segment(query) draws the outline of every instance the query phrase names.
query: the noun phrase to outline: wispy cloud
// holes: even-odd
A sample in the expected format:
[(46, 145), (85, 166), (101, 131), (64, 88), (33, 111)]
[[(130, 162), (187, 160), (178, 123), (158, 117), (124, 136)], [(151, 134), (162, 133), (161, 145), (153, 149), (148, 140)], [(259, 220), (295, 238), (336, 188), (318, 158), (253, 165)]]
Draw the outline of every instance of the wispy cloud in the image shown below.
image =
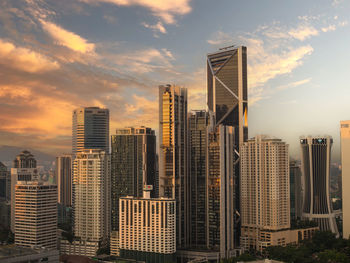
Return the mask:
[(107, 3), (114, 4), (120, 6), (141, 6), (151, 10), (152, 14), (162, 19), (164, 23), (171, 24), (176, 23), (175, 15), (183, 15), (187, 14), (191, 11), (190, 0), (176, 0), (178, 1), (170, 0), (163, 0), (159, 1), (151, 0), (80, 0), (80, 1), (92, 4), (101, 3)]
[(231, 44), (232, 42), (232, 36), (229, 34), (225, 33), (221, 31), (218, 31), (214, 33), (211, 39), (207, 40), (208, 43), (212, 45), (225, 45), (229, 43)]
[(58, 69), (60, 66), (58, 62), (47, 57), (39, 53), (23, 47), (17, 47), (13, 44), (4, 40), (0, 39), (0, 64), (2, 64), (23, 71), (32, 73), (43, 72)]
[(73, 32), (71, 32), (65, 29), (60, 26), (48, 21), (46, 21), (41, 19), (40, 21), (43, 27), (44, 31), (46, 31), (56, 42), (56, 44), (64, 46), (74, 51), (84, 53), (84, 54), (89, 53), (93, 53), (95, 49), (95, 45), (94, 43), (90, 43), (85, 39), (77, 34)]
[(152, 29), (153, 32), (155, 37), (159, 37), (157, 33), (160, 32), (158, 33), (166, 34), (167, 32), (167, 31), (162, 22), (160, 21), (157, 22), (159, 23), (152, 25), (148, 24), (145, 22), (142, 23), (142, 25), (146, 28)]
[(312, 78), (308, 78), (306, 79), (305, 79), (297, 81), (284, 85), (278, 87), (277, 90), (283, 90), (293, 88), (306, 84), (310, 82)]

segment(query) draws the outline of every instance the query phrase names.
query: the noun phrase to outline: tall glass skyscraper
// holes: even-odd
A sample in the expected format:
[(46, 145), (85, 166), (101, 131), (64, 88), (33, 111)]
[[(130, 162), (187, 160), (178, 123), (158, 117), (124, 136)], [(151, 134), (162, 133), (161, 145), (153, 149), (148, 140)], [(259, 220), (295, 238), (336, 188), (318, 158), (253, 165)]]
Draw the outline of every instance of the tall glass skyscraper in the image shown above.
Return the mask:
[(83, 107), (77, 109), (73, 111), (72, 143), (72, 150), (73, 154), (80, 152), (85, 149), (99, 149), (103, 150), (107, 153), (109, 153), (109, 110), (96, 107)]
[[(240, 173), (240, 147), (248, 138), (248, 103), (247, 80), (247, 48), (243, 46), (238, 47), (230, 47), (221, 49), (218, 51), (207, 55), (207, 102), (210, 118), (210, 125), (214, 127), (221, 125), (230, 126), (234, 128), (234, 149), (235, 155), (234, 159), (236, 160), (234, 170), (235, 177), (234, 182), (235, 187), (233, 192), (235, 200), (235, 208), (237, 212), (235, 216), (239, 215), (240, 207), (239, 187)], [(236, 218), (235, 233), (235, 241), (238, 247), (240, 239), (240, 228), (238, 218)]]
[(167, 85), (163, 86), (159, 86), (159, 161), (160, 196), (176, 199), (176, 214), (177, 248), (185, 248), (189, 243), (190, 226), (189, 217), (189, 196), (188, 188), (189, 184), (187, 158), (187, 89), (176, 86)]
[(191, 247), (198, 248), (206, 247), (206, 240), (207, 236), (206, 225), (206, 218), (207, 214), (206, 207), (206, 189), (207, 185), (206, 180), (206, 162), (207, 140), (207, 135), (208, 113), (203, 110), (199, 111), (193, 111), (188, 114), (189, 144), (189, 166), (190, 188), (190, 208), (191, 212), (190, 216), (191, 224), (191, 228), (190, 241)]
[(330, 231), (339, 236), (331, 201), (330, 192), (330, 173), (331, 151), (331, 147), (333, 143), (333, 139), (329, 136), (317, 136), (313, 137), (309, 136), (310, 137), (301, 137), (300, 140), (302, 160), (302, 171), (304, 190), (303, 206), (302, 217), (307, 219), (316, 221), (321, 231)]
[(290, 216), (292, 220), (300, 219), (301, 218), (302, 210), (302, 197), (301, 178), (301, 169), (300, 164), (299, 164), (295, 161), (290, 161)]
[(118, 231), (119, 217), (118, 218), (119, 208), (119, 198), (127, 196), (142, 197), (144, 185), (153, 185), (152, 197), (158, 197), (158, 180), (156, 177), (156, 139), (155, 132), (151, 128), (143, 127), (132, 128), (116, 129), (116, 135), (111, 135), (111, 198), (112, 204), (111, 225), (113, 231)]
[(350, 120), (345, 121), (341, 121), (340, 125), (341, 137), (341, 154), (342, 176), (342, 201), (343, 223), (343, 238), (350, 238), (350, 190), (349, 192), (350, 184)]

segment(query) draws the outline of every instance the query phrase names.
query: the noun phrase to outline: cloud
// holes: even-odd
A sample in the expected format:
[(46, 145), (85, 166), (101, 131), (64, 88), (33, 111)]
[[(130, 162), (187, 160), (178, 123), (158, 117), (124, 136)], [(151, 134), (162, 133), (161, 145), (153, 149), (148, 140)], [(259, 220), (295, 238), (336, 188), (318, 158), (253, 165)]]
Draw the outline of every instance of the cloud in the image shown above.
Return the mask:
[(301, 41), (305, 41), (304, 40), (313, 36), (317, 36), (319, 33), (313, 26), (307, 25), (300, 25), (300, 26), (294, 29), (292, 29), (287, 33), (292, 37)]
[(288, 84), (284, 85), (278, 87), (277, 90), (283, 90), (291, 88), (296, 88), (294, 87), (300, 86), (306, 84), (310, 82), (312, 78), (308, 78), (303, 80), (293, 82)]
[(40, 21), (43, 27), (44, 31), (46, 31), (56, 42), (56, 44), (64, 46), (74, 51), (84, 53), (84, 54), (89, 53), (94, 53), (95, 48), (95, 44), (91, 43), (90, 43), (85, 39), (80, 36), (61, 27), (53, 23), (41, 19)]
[(51, 59), (39, 53), (23, 47), (17, 47), (13, 44), (4, 40), (0, 39), (0, 64), (1, 64), (23, 71), (31, 73), (36, 73), (49, 71), (58, 69), (60, 66), (58, 62)]
[(159, 32), (163, 34), (166, 34), (167, 32), (161, 21), (160, 20), (157, 24), (151, 25), (144, 22), (141, 24), (146, 28), (152, 29), (155, 34), (154, 36), (157, 37), (159, 36), (155, 33)]
[(232, 36), (228, 34), (221, 31), (217, 31), (219, 32), (214, 33), (211, 39), (207, 40), (208, 43), (212, 45), (227, 45), (229, 42), (231, 45), (232, 41)]
[(171, 0), (79, 0), (86, 3), (94, 4), (98, 3), (107, 3), (114, 4), (120, 6), (141, 6), (146, 8), (150, 10), (156, 16), (162, 19), (164, 23), (171, 24), (176, 24), (175, 15), (185, 15), (191, 12), (190, 0), (175, 0), (177, 1)]
[(117, 22), (117, 20), (115, 16), (109, 15), (107, 15), (107, 14), (102, 17), (110, 24), (116, 24)]
[(335, 31), (336, 30), (336, 26), (334, 25), (330, 25), (326, 27), (323, 27), (321, 28), (322, 32)]

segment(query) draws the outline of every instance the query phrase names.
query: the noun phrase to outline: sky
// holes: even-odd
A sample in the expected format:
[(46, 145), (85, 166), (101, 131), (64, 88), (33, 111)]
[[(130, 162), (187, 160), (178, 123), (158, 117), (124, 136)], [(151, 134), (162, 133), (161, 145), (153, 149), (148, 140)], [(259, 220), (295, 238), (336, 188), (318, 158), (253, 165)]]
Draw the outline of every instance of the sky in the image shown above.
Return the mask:
[(1, 0), (0, 8), (0, 145), (6, 145), (37, 149), (55, 155), (71, 150), (72, 110), (82, 106), (97, 106), (110, 108), (112, 135), (116, 128), (144, 125), (158, 130), (158, 84), (175, 84), (189, 88), (189, 109), (206, 109), (206, 54), (230, 45), (247, 45), (248, 63), (249, 138), (259, 134), (265, 134), (280, 138), (290, 145), (290, 154), (294, 159), (300, 156), (299, 135), (332, 135), (334, 140), (332, 159), (338, 162), (340, 154), (339, 121), (350, 119), (350, 0), (216, 0), (41, 0)]

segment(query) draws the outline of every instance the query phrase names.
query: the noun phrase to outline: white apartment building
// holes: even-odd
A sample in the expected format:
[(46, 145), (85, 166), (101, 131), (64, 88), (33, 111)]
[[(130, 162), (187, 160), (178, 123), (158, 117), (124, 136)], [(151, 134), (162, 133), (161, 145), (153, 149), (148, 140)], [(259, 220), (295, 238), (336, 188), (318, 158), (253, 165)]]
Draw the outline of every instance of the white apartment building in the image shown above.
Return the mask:
[(119, 245), (122, 258), (123, 256), (123, 251), (132, 252), (131, 251), (162, 254), (174, 254), (176, 251), (176, 231), (175, 229), (176, 203), (174, 199), (166, 198), (149, 198), (149, 192), (142, 198), (136, 198), (128, 196), (120, 198), (119, 211), (120, 216), (119, 221), (120, 228), (119, 235)]
[(241, 243), (243, 248), (248, 249), (252, 247), (256, 249), (259, 242), (259, 233), (264, 230), (277, 231), (290, 228), (290, 200), (289, 177), (289, 164), (288, 145), (279, 139), (272, 139), (260, 135), (244, 143), (241, 148), (241, 212), (242, 226)]
[[(79, 244), (83, 246), (87, 243), (89, 247), (95, 247), (97, 252), (100, 243), (102, 246), (108, 239), (110, 231), (110, 157), (105, 151), (96, 149), (86, 149), (76, 154), (73, 165), (73, 190), (74, 188), (73, 201), (74, 235), (80, 239)], [(82, 254), (78, 251), (86, 251), (86, 249), (80, 249), (74, 254)], [(95, 242), (97, 246), (92, 246), (91, 242)]]
[(15, 187), (15, 244), (19, 246), (31, 247), (33, 246), (56, 249), (57, 247), (57, 186), (35, 181), (28, 182), (24, 181), (18, 181)]

